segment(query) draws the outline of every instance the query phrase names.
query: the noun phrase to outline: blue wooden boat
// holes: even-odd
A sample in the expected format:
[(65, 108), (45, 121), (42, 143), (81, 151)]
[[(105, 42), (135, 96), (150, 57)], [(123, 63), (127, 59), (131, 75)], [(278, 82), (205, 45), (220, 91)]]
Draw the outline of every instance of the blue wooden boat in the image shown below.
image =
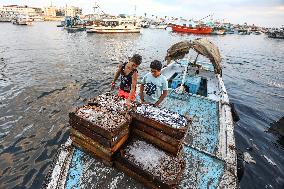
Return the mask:
[[(162, 70), (162, 74), (167, 77), (169, 83), (170, 89), (168, 97), (162, 104), (163, 107), (181, 114), (186, 114), (192, 118), (192, 125), (189, 129), (183, 149), (184, 153), (185, 168), (179, 188), (238, 188), (237, 169), (237, 160), (235, 148), (234, 128), (229, 99), (222, 79), (221, 60), (220, 54), (218, 48), (206, 39), (198, 39), (191, 41), (183, 41), (173, 45), (167, 52), (166, 60), (169, 64)], [(144, 188), (144, 186), (128, 176), (114, 168), (105, 166), (103, 163), (77, 148), (72, 145), (72, 142), (69, 138), (66, 143), (61, 146), (52, 164), (42, 188), (138, 188)], [(186, 57), (190, 49), (196, 50), (197, 55), (194, 61), (184, 57)], [(197, 58), (199, 54), (208, 58), (212, 64), (207, 64), (203, 62), (198, 62)]]

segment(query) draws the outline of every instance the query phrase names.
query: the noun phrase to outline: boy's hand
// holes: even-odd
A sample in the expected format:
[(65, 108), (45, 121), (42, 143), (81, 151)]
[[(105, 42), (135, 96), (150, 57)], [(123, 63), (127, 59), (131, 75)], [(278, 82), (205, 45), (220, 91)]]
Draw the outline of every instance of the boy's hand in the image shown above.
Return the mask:
[(156, 102), (157, 103), (153, 104), (153, 106), (158, 107), (159, 107), (160, 104)]
[(131, 105), (131, 102), (128, 98), (125, 103), (125, 106), (128, 108), (126, 109), (130, 109)]
[(115, 82), (112, 82), (111, 85), (111, 90), (114, 90), (115, 88)]

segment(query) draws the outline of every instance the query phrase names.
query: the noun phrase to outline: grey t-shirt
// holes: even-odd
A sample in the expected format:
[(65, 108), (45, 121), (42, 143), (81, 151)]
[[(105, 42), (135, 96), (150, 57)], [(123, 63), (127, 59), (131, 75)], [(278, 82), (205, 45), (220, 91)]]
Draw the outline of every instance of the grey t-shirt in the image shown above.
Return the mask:
[(142, 84), (144, 84), (144, 98), (145, 102), (154, 103), (156, 103), (159, 99), (164, 90), (168, 90), (168, 84), (167, 80), (165, 76), (161, 75), (159, 77), (155, 78), (151, 73), (147, 73), (143, 78), (142, 80)]

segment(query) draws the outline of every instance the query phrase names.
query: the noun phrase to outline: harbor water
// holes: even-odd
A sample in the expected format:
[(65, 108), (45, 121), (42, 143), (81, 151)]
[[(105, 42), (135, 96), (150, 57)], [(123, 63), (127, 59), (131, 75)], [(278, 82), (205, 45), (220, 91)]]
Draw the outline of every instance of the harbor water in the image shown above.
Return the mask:
[[(40, 188), (58, 147), (66, 141), (69, 135), (68, 114), (72, 107), (84, 104), (86, 99), (110, 90), (110, 84), (118, 64), (125, 61), (136, 52), (143, 56), (143, 61), (139, 69), (139, 78), (149, 71), (149, 63), (155, 59), (163, 61), (168, 47), (178, 41), (194, 39), (202, 36), (173, 33), (169, 30), (142, 29), (141, 34), (88, 34), (84, 32), (69, 33), (61, 28), (57, 28), (55, 22), (40, 22), (30, 26), (19, 26), (8, 23), (0, 23), (0, 189), (17, 188)], [(284, 188), (284, 137), (277, 132), (271, 131), (270, 127), (284, 116), (284, 40), (267, 38), (264, 34), (260, 35), (242, 35), (232, 34), (221, 36), (205, 36), (220, 48), (222, 57), (223, 77), (230, 99), (240, 116), (240, 120), (235, 127), (236, 148), (245, 154), (244, 173), (240, 184), (241, 188)]]

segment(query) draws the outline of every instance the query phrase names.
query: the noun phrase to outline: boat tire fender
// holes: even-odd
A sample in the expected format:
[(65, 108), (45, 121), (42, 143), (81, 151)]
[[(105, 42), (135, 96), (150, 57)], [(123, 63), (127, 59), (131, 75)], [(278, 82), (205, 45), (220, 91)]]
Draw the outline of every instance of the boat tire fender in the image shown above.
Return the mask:
[(235, 122), (237, 122), (241, 119), (240, 118), (237, 111), (236, 110), (233, 103), (230, 103), (231, 110), (234, 123)]

